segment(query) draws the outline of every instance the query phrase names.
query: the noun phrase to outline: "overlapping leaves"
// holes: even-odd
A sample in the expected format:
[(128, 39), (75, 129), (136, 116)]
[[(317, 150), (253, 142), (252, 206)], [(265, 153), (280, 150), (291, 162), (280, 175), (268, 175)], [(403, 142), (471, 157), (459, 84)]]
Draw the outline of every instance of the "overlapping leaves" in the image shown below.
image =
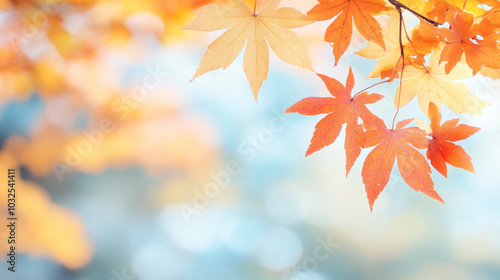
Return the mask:
[[(419, 149), (427, 149), (427, 157), (436, 170), (447, 177), (446, 163), (474, 172), (471, 159), (462, 148), (451, 142), (464, 139), (477, 132), (478, 128), (458, 124), (458, 120), (445, 121), (442, 125), (440, 112), (442, 103), (456, 113), (480, 114), (487, 103), (471, 94), (470, 89), (459, 80), (481, 73), (493, 78), (500, 78), (500, 0), (449, 0), (445, 1), (429, 0), (390, 0), (320, 0), (306, 15), (289, 8), (276, 9), (280, 0), (267, 0), (257, 12), (253, 11), (241, 0), (233, 0), (235, 5), (207, 5), (198, 11), (198, 17), (187, 28), (207, 31), (226, 28), (231, 28), (210, 45), (196, 73), (196, 77), (208, 71), (229, 66), (247, 43), (244, 62), (245, 71), (255, 96), (268, 74), (268, 43), (280, 58), (289, 63), (311, 70), (309, 59), (302, 44), (295, 34), (285, 29), (299, 27), (315, 21), (333, 20), (325, 32), (324, 39), (331, 45), (336, 66), (350, 45), (354, 27), (367, 41), (368, 46), (356, 53), (362, 57), (379, 60), (367, 78), (387, 79), (375, 85), (393, 81), (399, 77), (400, 84), (394, 96), (396, 111), (392, 127), (388, 128), (385, 123), (365, 106), (379, 101), (383, 96), (375, 93), (370, 94), (362, 90), (353, 95), (354, 77), (350, 69), (345, 85), (330, 77), (318, 73), (332, 97), (308, 97), (296, 103), (284, 112), (306, 115), (327, 114), (317, 124), (307, 152), (307, 156), (335, 142), (345, 125), (346, 174), (348, 174), (363, 149), (375, 146), (368, 155), (363, 165), (362, 174), (371, 210), (375, 200), (387, 184), (396, 160), (401, 176), (410, 187), (439, 201), (443, 201), (434, 189), (429, 163)], [(394, 123), (399, 110), (416, 98), (422, 112), (430, 118), (431, 123), (429, 133), (417, 127), (407, 127), (411, 119)], [(420, 19), (420, 23), (408, 31), (404, 18), (408, 14)], [(269, 35), (274, 27), (275, 34), (290, 34), (285, 37), (294, 39), (273, 38)], [(380, 23), (384, 16), (388, 16), (385, 25)], [(276, 48), (278, 40), (282, 43), (281, 48)]]

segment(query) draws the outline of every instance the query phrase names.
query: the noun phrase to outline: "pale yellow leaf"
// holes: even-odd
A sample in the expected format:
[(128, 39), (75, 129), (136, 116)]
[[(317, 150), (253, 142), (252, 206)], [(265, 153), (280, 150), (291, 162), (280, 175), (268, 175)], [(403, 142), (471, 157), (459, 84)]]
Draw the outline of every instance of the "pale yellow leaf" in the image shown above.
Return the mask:
[(300, 39), (294, 32), (284, 29), (282, 29), (271, 24), (265, 24), (267, 28), (266, 33), (266, 37), (271, 47), (278, 57), (287, 63), (299, 66), (299, 67), (314, 71), (312, 67), (311, 62), (307, 54), (307, 50), (305, 46)]
[(249, 80), (254, 94), (256, 100), (260, 88), (262, 84), (267, 78), (269, 63), (269, 50), (262, 28), (257, 25), (262, 25), (262, 23), (254, 20), (250, 25), (250, 33), (256, 35), (249, 37), (244, 56), (244, 70), (248, 80)]
[(272, 11), (276, 10), (279, 5), (281, 1), (282, 0), (266, 0), (260, 8), (258, 13), (261, 17), (264, 14), (268, 14), (274, 12)]
[(194, 79), (203, 74), (210, 71), (222, 68), (225, 69), (234, 61), (244, 47), (246, 39), (249, 36), (250, 26), (254, 25), (254, 21), (248, 21), (247, 24), (240, 24), (229, 29), (213, 42), (209, 46), (202, 59), (199, 67), (193, 77)]
[(193, 20), (185, 25), (182, 29), (187, 30), (212, 31), (229, 28), (236, 25), (241, 24), (248, 22), (248, 18), (246, 17), (249, 13), (228, 5), (216, 4), (210, 4), (203, 6), (196, 10), (197, 17)]
[(263, 3), (260, 9), (254, 14), (253, 10), (242, 0), (232, 0), (234, 6), (223, 4), (209, 4), (196, 11), (197, 17), (183, 28), (186, 29), (208, 31), (230, 28), (209, 46), (202, 59), (193, 79), (209, 71), (228, 67), (240, 53), (246, 43), (246, 49), (243, 63), (245, 73), (256, 99), (263, 82), (267, 78), (269, 63), (269, 56), (268, 43), (279, 58), (290, 64), (314, 71), (305, 46), (297, 35), (288, 29), (300, 27), (315, 22), (300, 12), (291, 8), (277, 8), (282, 0), (269, 0)]
[(259, 11), (260, 16), (268, 22), (274, 24), (283, 28), (296, 28), (311, 24), (313, 21), (306, 15), (292, 8), (284, 7), (264, 13), (261, 11)]
[[(439, 52), (433, 52), (430, 57), (429, 61), (428, 72), (422, 67), (407, 66), (404, 70), (403, 81), (402, 81), (400, 105), (403, 106), (407, 104), (417, 95), (419, 108), (427, 115), (429, 103), (434, 103), (440, 108), (442, 103), (455, 112), (459, 113), (480, 114), (482, 108), (489, 104), (470, 94), (469, 88), (464, 84), (452, 81), (462, 79), (472, 76), (471, 70), (465, 64), (459, 63), (448, 75), (445, 73), (444, 64), (439, 65)], [(398, 94), (395, 95), (395, 104), (398, 105)]]

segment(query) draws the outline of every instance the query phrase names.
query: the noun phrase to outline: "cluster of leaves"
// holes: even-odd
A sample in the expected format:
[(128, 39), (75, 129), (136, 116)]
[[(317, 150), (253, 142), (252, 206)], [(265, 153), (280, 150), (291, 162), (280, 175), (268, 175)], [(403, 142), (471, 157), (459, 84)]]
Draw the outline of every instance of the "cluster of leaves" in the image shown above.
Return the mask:
[[(232, 0), (232, 4), (207, 4), (196, 11), (197, 17), (183, 28), (191, 30), (210, 31), (230, 28), (209, 46), (193, 79), (209, 71), (228, 67), (246, 46), (243, 64), (245, 72), (256, 99), (262, 83), (267, 79), (269, 63), (268, 44), (280, 59), (290, 64), (314, 71), (305, 46), (296, 34), (288, 29), (304, 26), (314, 22), (334, 19), (326, 30), (324, 38), (332, 47), (336, 65), (350, 45), (354, 24), (361, 35), (367, 40), (368, 46), (356, 53), (362, 57), (379, 60), (367, 78), (379, 78), (383, 80), (353, 95), (354, 77), (350, 69), (345, 86), (333, 78), (318, 73), (332, 97), (311, 97), (303, 99), (284, 112), (308, 115), (327, 114), (316, 126), (306, 156), (334, 143), (345, 123), (346, 175), (364, 148), (375, 147), (368, 155), (363, 165), (362, 174), (371, 210), (376, 198), (387, 184), (396, 158), (401, 176), (410, 187), (439, 201), (443, 201), (434, 189), (429, 162), (442, 175), (447, 176), (446, 163), (474, 172), (471, 159), (461, 147), (451, 142), (467, 138), (480, 129), (462, 124), (458, 125), (459, 119), (448, 120), (441, 125), (441, 104), (458, 113), (479, 114), (487, 103), (472, 95), (467, 87), (455, 80), (471, 77), (479, 72), (495, 77), (500, 66), (500, 17), (500, 0), (448, 0), (444, 1), (380, 0), (321, 0), (306, 15), (292, 8), (277, 8), (282, 0), (267, 0), (258, 7), (256, 0), (253, 7), (243, 0)], [(383, 99), (382, 95), (365, 91), (377, 85), (393, 82), (396, 78), (400, 80), (394, 101), (396, 112), (390, 128), (365, 106)], [(421, 111), (431, 119), (427, 131), (421, 121), (419, 126), (407, 127), (413, 119), (404, 120), (396, 123), (396, 117), (401, 108), (416, 97)], [(403, 15), (418, 17), (420, 23), (411, 30), (407, 30)], [(418, 149), (427, 149), (427, 160), (423, 154)], [(385, 28), (381, 24), (383, 18), (387, 19)]]

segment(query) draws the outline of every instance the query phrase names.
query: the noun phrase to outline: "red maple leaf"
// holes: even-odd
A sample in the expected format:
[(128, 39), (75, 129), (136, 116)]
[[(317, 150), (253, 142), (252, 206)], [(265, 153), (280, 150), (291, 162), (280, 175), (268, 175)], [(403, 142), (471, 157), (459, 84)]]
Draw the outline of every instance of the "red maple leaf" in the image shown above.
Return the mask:
[(485, 65), (492, 68), (500, 68), (500, 57), (498, 54), (497, 43), (498, 35), (495, 31), (496, 26), (486, 19), (481, 21), (480, 23), (474, 24), (474, 19), (472, 14), (465, 12), (460, 12), (452, 15), (449, 20), (450, 24), (450, 29), (444, 28), (439, 28), (439, 33), (444, 39), (446, 44), (441, 53), (440, 62), (446, 61), (445, 69), (447, 74), (454, 68), (461, 59), (463, 54), (465, 54), (465, 59), (467, 63), (472, 70), (474, 75)]
[(352, 26), (353, 20), (357, 29), (365, 39), (372, 41), (379, 45), (385, 50), (385, 45), (382, 34), (380, 25), (373, 16), (381, 13), (390, 9), (383, 0), (378, 0), (319, 0), (321, 1), (306, 14), (316, 20), (326, 20), (338, 16), (327, 29), (325, 33), (325, 41), (332, 43), (333, 51), (335, 58), (335, 66), (339, 59), (347, 49), (350, 43), (353, 31)]
[(475, 172), (471, 161), (471, 157), (467, 154), (463, 148), (451, 142), (465, 139), (481, 129), (463, 124), (457, 125), (459, 121), (458, 118), (446, 121), (440, 126), (441, 118), (441, 114), (435, 103), (429, 103), (429, 117), (431, 121), (430, 126), (432, 131), (429, 135), (432, 137), (428, 145), (427, 156), (434, 168), (444, 176), (447, 177), (447, 169), (446, 162), (456, 167), (464, 169), (471, 172)]
[(388, 129), (385, 125), (381, 128), (370, 130), (365, 133), (365, 148), (377, 145), (368, 155), (363, 166), (362, 175), (369, 202), (370, 210), (373, 210), (373, 205), (375, 200), (388, 183), (396, 158), (397, 158), (399, 172), (406, 183), (413, 189), (421, 192), (443, 203), (443, 201), (434, 189), (434, 184), (430, 176), (431, 170), (426, 158), (417, 150), (427, 148), (428, 144), (428, 140), (424, 131), (416, 127), (403, 128), (412, 121), (412, 119), (402, 121), (397, 124), (395, 129)]
[[(364, 129), (371, 129), (385, 125), (383, 121), (368, 110), (365, 104), (371, 104), (380, 100), (383, 96), (379, 94), (369, 94), (366, 92), (361, 92), (352, 97), (352, 91), (355, 82), (352, 71), (350, 68), (345, 87), (338, 81), (322, 74), (318, 74), (325, 84), (333, 97), (312, 97), (306, 98), (298, 102), (286, 110), (285, 113), (299, 113), (303, 115), (329, 114), (317, 123), (310, 145), (306, 153), (307, 156), (334, 142), (338, 136), (342, 128), (343, 124), (346, 124), (345, 149), (346, 153), (346, 176), (360, 154), (363, 143), (363, 137)], [(363, 122), (363, 125), (357, 122), (360, 117)]]

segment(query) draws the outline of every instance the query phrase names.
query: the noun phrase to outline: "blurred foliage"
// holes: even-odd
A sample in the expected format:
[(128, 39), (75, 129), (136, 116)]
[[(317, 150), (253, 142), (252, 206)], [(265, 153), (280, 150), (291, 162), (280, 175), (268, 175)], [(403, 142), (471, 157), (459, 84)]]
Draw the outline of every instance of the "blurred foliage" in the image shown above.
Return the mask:
[[(104, 85), (100, 88), (84, 88), (69, 69), (80, 66), (91, 72), (100, 66), (94, 64), (104, 55), (106, 50), (124, 48), (131, 39), (133, 33), (140, 34), (150, 34), (166, 44), (182, 35), (180, 27), (193, 16), (193, 9), (209, 2), (208, 0), (146, 1), (99, 1), (95, 0), (67, 1), (52, 0), (42, 1), (17, 1), (1, 0), (0, 7), (4, 14), (0, 31), (3, 36), (0, 42), (0, 70), (3, 102), (8, 98), (24, 98), (35, 90), (44, 98), (68, 93), (94, 95), (110, 91)], [(86, 83), (96, 84), (96, 77), (91, 77)]]
[[(136, 1), (92, 0), (0, 0), (0, 7), (0, 92), (0, 108), (5, 107), (8, 102), (25, 102), (34, 94), (38, 95), (44, 104), (42, 112), (29, 132), (29, 138), (11, 134), (4, 142), (0, 157), (1, 169), (25, 167), (32, 176), (43, 177), (53, 174), (55, 163), (63, 163), (67, 167), (64, 177), (76, 172), (95, 173), (111, 168), (139, 164), (155, 175), (168, 169), (181, 170), (197, 173), (215, 158), (215, 146), (207, 136), (213, 134), (207, 127), (206, 122), (197, 117), (184, 113), (174, 90), (168, 89), (168, 93), (164, 92), (167, 85), (154, 90), (158, 94), (150, 97), (146, 101), (128, 106), (125, 115), (112, 110), (113, 104), (130, 94), (131, 88), (121, 82), (125, 73), (113, 65), (109, 65), (109, 59), (117, 54), (129, 60), (140, 61), (149, 47), (143, 38), (152, 38), (163, 44), (169, 44), (185, 36), (179, 28), (194, 16), (194, 9), (209, 2), (205, 0)], [(24, 220), (19, 237), (23, 242), (18, 252), (50, 257), (71, 269), (81, 268), (90, 260), (93, 250), (82, 223), (76, 213), (52, 203), (47, 193), (42, 187), (18, 177), (17, 188), (22, 189), (23, 202), (18, 212), (19, 218)], [(75, 155), (82, 157), (72, 166), (68, 166), (68, 157), (84, 141), (89, 140), (82, 131), (78, 118), (83, 111), (88, 119), (87, 129), (91, 132), (103, 118), (112, 123), (113, 129), (101, 138), (98, 145), (93, 145), (88, 155)], [(2, 198), (0, 205), (3, 209), (6, 199)]]
[[(74, 212), (67, 208), (52, 203), (48, 193), (42, 188), (36, 184), (28, 181), (22, 180), (17, 172), (16, 177), (16, 193), (17, 201), (15, 213), (18, 220), (16, 222), (16, 244), (11, 244), (16, 247), (16, 252), (29, 254), (38, 257), (49, 257), (71, 269), (77, 269), (82, 267), (90, 260), (93, 253), (93, 247), (88, 237), (86, 236), (83, 224), (79, 216)], [(14, 158), (10, 155), (5, 153), (0, 153), (0, 169), (5, 170), (12, 168), (19, 170)], [(0, 197), (0, 206), (3, 210), (7, 208), (7, 192), (1, 192)], [(4, 256), (7, 254), (7, 246), (1, 245), (0, 255)], [(0, 218), (5, 222), (7, 211), (1, 211)], [(8, 236), (4, 231), (5, 225), (2, 229), (2, 237)], [(2, 238), (1, 240), (2, 244), (8, 243)], [(21, 204), (19, 198), (22, 195), (22, 202)]]

